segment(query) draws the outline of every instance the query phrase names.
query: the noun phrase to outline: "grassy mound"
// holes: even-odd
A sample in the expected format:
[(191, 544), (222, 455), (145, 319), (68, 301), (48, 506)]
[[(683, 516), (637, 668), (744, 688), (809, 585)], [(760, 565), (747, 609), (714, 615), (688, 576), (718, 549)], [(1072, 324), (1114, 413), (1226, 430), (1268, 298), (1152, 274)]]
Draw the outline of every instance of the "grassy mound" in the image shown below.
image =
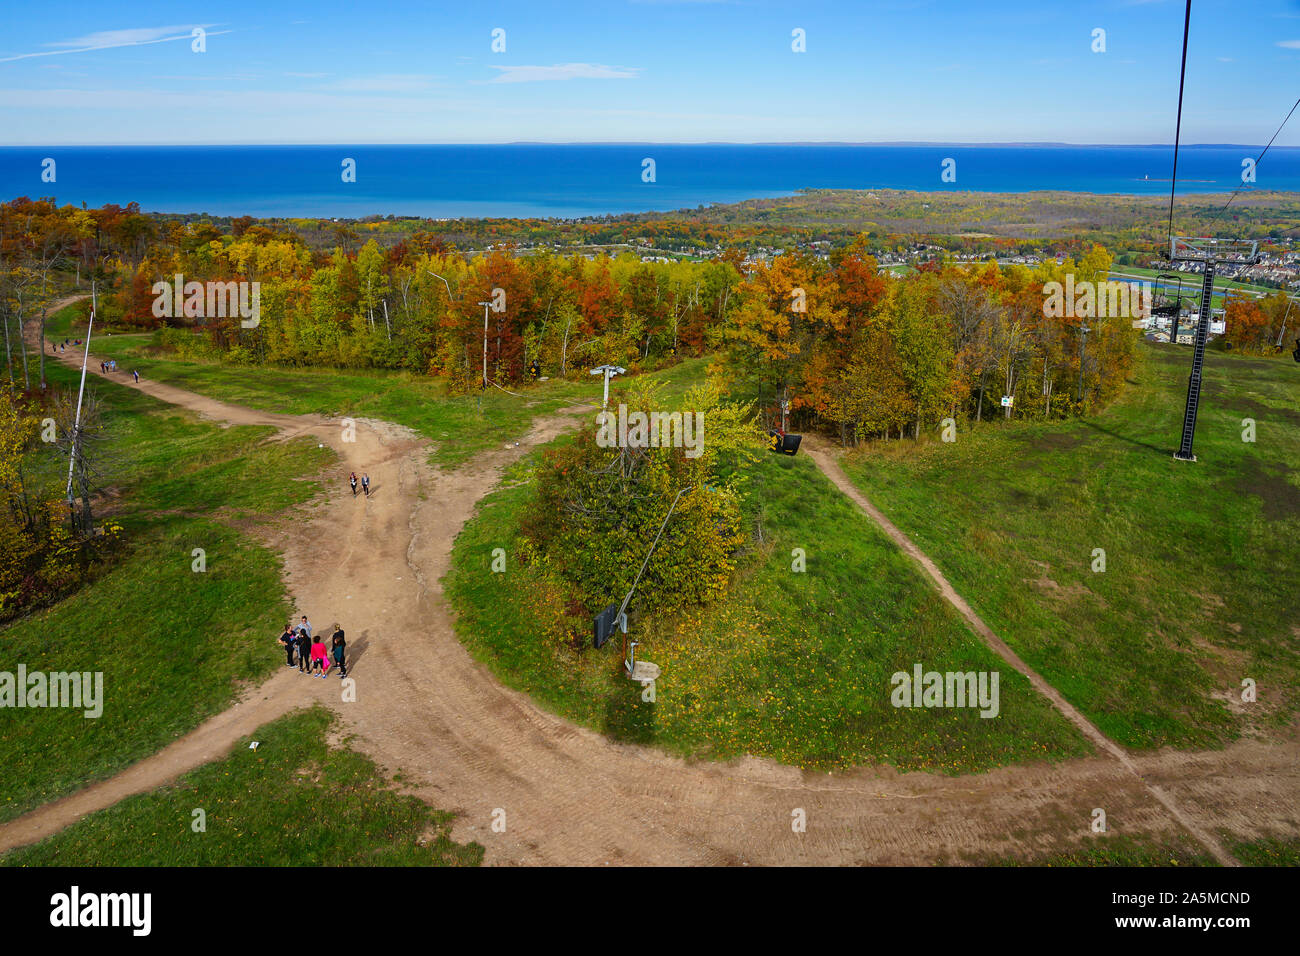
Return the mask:
[[(503, 488), (488, 497), (456, 542), (448, 585), (463, 642), (505, 683), (526, 692), (553, 711), (621, 740), (655, 744), (677, 753), (725, 759), (751, 754), (801, 766), (825, 768), (877, 763), (955, 773), (1038, 759), (1059, 759), (1089, 753), (1089, 747), (1020, 677), (985, 648), (915, 568), (807, 459), (771, 456), (753, 470), (748, 519), (758, 546), (745, 558), (728, 595), (712, 605), (660, 620), (633, 620), (639, 656), (664, 668), (652, 702), (622, 674), (619, 646), (577, 650), (551, 637), (557, 611), (531, 569), (516, 563), (518, 519), (528, 497), (529, 459), (517, 465)], [(910, 672), (917, 662), (927, 670), (1000, 672), (1000, 714), (986, 720), (973, 709), (894, 708), (890, 701), (894, 671)], [(499, 547), (508, 552), (506, 573), (491, 573), (492, 550)], [(794, 571), (796, 547), (806, 554), (806, 571)]]

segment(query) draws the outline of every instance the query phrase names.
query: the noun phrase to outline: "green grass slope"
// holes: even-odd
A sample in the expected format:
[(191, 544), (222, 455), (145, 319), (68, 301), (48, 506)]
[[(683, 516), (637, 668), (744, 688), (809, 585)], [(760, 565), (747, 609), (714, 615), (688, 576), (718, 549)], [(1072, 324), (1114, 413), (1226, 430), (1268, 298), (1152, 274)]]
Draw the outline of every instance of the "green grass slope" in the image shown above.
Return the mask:
[[(370, 760), (347, 748), (329, 746), (325, 741), (335, 717), (319, 706), (278, 719), (238, 742), (228, 757), (190, 772), (173, 785), (132, 797), (87, 817), (49, 839), (0, 857), (3, 866), (474, 866), (482, 862), (483, 848), (477, 844), (461, 845), (449, 839), (451, 815), (433, 810), (417, 798), (397, 793)], [(248, 749), (252, 739), (260, 744), (256, 750)]]
[[(1009, 427), (996, 424), (960, 431), (956, 443), (879, 445), (848, 456), (844, 468), (862, 491), (929, 554), (973, 607), (1018, 653), (1113, 738), (1131, 748), (1215, 746), (1245, 732), (1282, 733), (1294, 718), (1300, 684), (1300, 625), (1294, 595), (1300, 567), (1300, 367), (1288, 361), (1215, 355), (1208, 357), (1193, 465), (1171, 459), (1180, 432), (1190, 355), (1183, 349), (1146, 345), (1130, 386), (1114, 406), (1083, 421)], [(1254, 705), (1240, 700), (1243, 679), (1256, 681), (1259, 699)], [(1243, 441), (1247, 418), (1255, 422), (1255, 441)], [(1097, 550), (1105, 551), (1105, 571), (1093, 571)]]
[[(230, 704), (242, 683), (267, 675), (278, 659), (272, 641), (289, 612), (278, 556), (230, 526), (238, 522), (269, 519), (313, 497), (319, 484), (311, 479), (334, 455), (306, 439), (274, 444), (263, 442), (269, 428), (225, 428), (195, 419), (121, 385), (95, 383), (108, 411), (109, 438), (100, 449), (108, 492), (102, 504), (125, 529), (123, 554), (95, 581), (59, 603), (0, 629), (0, 670), (103, 672), (104, 714), (91, 720), (77, 710), (0, 708), (0, 750), (4, 755), (4, 773), (0, 777), (0, 820), (7, 819), (113, 773), (159, 749)], [(55, 387), (75, 386), (74, 372), (53, 366), (48, 373)], [(205, 551), (206, 572), (193, 571), (195, 548)]]

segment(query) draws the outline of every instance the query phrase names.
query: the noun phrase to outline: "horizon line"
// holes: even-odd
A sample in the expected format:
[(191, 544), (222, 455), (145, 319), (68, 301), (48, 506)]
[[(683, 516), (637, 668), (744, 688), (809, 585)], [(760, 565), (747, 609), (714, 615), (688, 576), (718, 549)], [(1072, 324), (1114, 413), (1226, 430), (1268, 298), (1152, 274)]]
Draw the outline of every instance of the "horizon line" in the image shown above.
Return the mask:
[[(1075, 143), (1060, 141), (968, 141), (946, 140), (927, 141), (913, 140), (878, 141), (828, 140), (785, 141), (772, 140), (750, 141), (663, 141), (641, 140), (597, 141), (574, 140), (568, 141), (514, 140), (497, 142), (448, 141), (434, 142), (361, 142), (354, 141), (261, 143), (190, 143), (166, 142), (112, 143), (58, 143), (40, 142), (0, 144), (0, 150), (47, 148), (233, 148), (374, 147), (423, 147), (434, 146), (491, 147), (514, 146), (769, 146), (796, 147), (807, 146), (952, 147), (987, 148), (1008, 147), (1097, 149), (1112, 148), (1173, 148), (1174, 143)], [(1179, 149), (1218, 148), (1259, 148), (1259, 144), (1227, 143), (1181, 143)], [(1272, 149), (1300, 149), (1300, 145), (1288, 146), (1275, 144)]]

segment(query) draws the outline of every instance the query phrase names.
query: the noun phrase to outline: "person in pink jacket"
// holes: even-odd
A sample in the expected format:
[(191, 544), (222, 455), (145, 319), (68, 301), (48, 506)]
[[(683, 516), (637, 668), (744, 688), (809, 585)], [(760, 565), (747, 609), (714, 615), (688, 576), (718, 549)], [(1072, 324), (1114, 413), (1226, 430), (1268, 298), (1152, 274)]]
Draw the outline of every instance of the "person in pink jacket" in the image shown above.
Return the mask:
[(319, 676), (324, 680), (330, 666), (325, 646), (320, 636), (317, 636), (312, 644), (310, 654), (313, 672), (320, 671)]

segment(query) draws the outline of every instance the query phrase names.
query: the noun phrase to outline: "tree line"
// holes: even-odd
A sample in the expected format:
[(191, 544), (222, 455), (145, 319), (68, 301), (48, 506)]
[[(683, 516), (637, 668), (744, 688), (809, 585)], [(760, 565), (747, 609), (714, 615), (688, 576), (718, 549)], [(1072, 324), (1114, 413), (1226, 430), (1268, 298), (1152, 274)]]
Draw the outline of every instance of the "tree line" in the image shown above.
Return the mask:
[[(1051, 281), (1104, 282), (1112, 259), (1099, 245), (1074, 258), (1031, 266), (954, 263), (941, 257), (903, 278), (880, 271), (865, 236), (822, 257), (793, 252), (750, 263), (735, 249), (712, 261), (652, 262), (633, 254), (583, 256), (519, 250), (507, 244), (484, 253), (462, 254), (426, 232), (385, 248), (373, 239), (318, 250), (285, 225), (239, 218), (226, 233), (207, 221), (157, 220), (132, 206), (83, 209), (24, 199), (0, 205), (0, 292), (9, 379), (30, 388), (32, 359), (22, 342), (21, 323), (43, 317), (54, 297), (95, 278), (100, 285), (99, 318), (109, 328), (160, 329), (163, 348), (240, 364), (398, 369), (444, 377), (457, 389), (482, 385), (485, 347), (488, 382), (506, 386), (545, 376), (585, 375), (590, 364), (616, 363), (636, 372), (707, 353), (724, 375), (758, 390), (759, 406), (773, 422), (784, 404), (797, 427), (826, 429), (846, 442), (919, 433), (947, 418), (1060, 417), (1112, 397), (1130, 368), (1136, 335), (1127, 321), (1046, 316), (1044, 290)], [(171, 287), (178, 275), (185, 282), (258, 283), (260, 311), (256, 328), (244, 328), (238, 315), (158, 314), (159, 283)]]

